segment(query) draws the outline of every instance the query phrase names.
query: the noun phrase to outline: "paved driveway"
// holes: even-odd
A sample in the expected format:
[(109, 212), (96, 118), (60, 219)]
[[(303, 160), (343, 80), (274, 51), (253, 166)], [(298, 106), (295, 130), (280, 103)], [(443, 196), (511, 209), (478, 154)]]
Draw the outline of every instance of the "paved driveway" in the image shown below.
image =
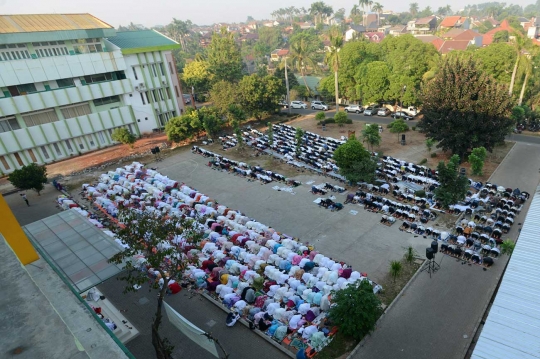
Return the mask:
[[(474, 329), (483, 315), (508, 260), (507, 256), (500, 257), (494, 266), (485, 272), (478, 266), (462, 265), (460, 261), (439, 254), (437, 260), (442, 261), (440, 270), (430, 279), (426, 273), (420, 273), (395, 305), (389, 310), (372, 336), (367, 338), (364, 344), (351, 358), (358, 359), (385, 358), (430, 359), (462, 359), (475, 333)], [(492, 176), (491, 182), (534, 193), (539, 181), (540, 155), (540, 146), (521, 143), (517, 143), (507, 157)], [(508, 237), (515, 239), (526, 212), (528, 205), (517, 219)]]

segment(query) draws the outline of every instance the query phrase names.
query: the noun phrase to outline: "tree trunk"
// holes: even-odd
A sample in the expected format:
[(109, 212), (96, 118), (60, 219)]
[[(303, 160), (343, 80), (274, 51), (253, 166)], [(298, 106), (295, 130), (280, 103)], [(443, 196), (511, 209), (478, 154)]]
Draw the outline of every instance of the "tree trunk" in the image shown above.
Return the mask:
[(527, 72), (523, 83), (519, 98), (518, 103), (519, 107), (520, 105), (521, 107), (524, 95), (524, 94), (528, 80), (529, 74), (529, 72)]
[(302, 66), (301, 68), (301, 74), (303, 78), (303, 81), (308, 92), (308, 98), (311, 93), (309, 86), (308, 87), (307, 83), (304, 73)]
[(335, 77), (335, 90), (336, 108), (336, 113), (339, 112), (339, 103), (338, 86), (338, 72), (336, 69), (334, 73)]
[(509, 88), (509, 95), (512, 95), (513, 91), (514, 83), (515, 83), (515, 79), (519, 62), (519, 54), (518, 54), (512, 74), (511, 81)]
[(163, 288), (159, 291), (158, 304), (154, 320), (152, 324), (152, 344), (155, 350), (157, 359), (171, 359), (171, 353), (172, 349), (163, 338), (160, 337), (159, 330), (160, 324), (161, 326), (162, 317), (163, 299), (165, 295), (168, 285), (169, 280), (164, 275), (162, 272), (162, 278), (164, 279)]

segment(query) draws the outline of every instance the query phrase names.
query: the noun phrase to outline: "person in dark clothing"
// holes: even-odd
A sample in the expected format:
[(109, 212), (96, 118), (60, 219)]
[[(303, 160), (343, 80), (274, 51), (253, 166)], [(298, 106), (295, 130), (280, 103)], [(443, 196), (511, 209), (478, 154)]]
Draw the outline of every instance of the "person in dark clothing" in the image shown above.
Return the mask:
[(31, 206), (29, 204), (29, 202), (27, 198), (26, 194), (21, 194), (22, 199), (26, 202), (27, 206)]

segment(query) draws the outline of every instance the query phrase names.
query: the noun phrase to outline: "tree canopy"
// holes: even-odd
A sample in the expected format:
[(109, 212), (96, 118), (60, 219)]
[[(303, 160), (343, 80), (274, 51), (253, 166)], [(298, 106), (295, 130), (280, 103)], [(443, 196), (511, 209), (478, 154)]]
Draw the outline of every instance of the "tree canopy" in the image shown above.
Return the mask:
[(446, 208), (457, 203), (465, 198), (469, 185), (469, 181), (467, 177), (459, 174), (458, 170), (459, 166), (459, 155), (453, 155), (447, 165), (442, 161), (437, 165), (438, 176), (440, 185), (436, 188), (434, 192), (437, 200)]
[(496, 80), (501, 83), (508, 84), (510, 83), (511, 76), (516, 57), (516, 53), (512, 46), (506, 43), (497, 43), (484, 47), (480, 48), (473, 52), (473, 56), (477, 61), (478, 66), (487, 74), (492, 76)]
[(235, 40), (233, 33), (229, 33), (224, 27), (221, 31), (213, 34), (211, 42), (207, 49), (208, 70), (212, 74), (214, 81), (218, 81), (222, 80), (232, 82), (236, 82), (240, 80), (242, 76), (242, 72), (243, 64), (240, 49)]
[(472, 148), (484, 146), (490, 153), (497, 143), (501, 143), (512, 128), (515, 122), (509, 118), (512, 107), (512, 100), (505, 87), (497, 83), (481, 71), (476, 61), (469, 56), (446, 58), (439, 72), (425, 87), (423, 97), (423, 117), (418, 126), (425, 132), (426, 136), (439, 141), (437, 147), (447, 150), (462, 157)]
[(238, 102), (239, 93), (237, 84), (222, 80), (213, 84), (211, 88), (209, 93), (212, 103), (222, 115), (226, 114), (228, 110), (230, 105)]
[(249, 116), (253, 116), (260, 121), (265, 114), (273, 114), (278, 108), (278, 103), (285, 93), (280, 79), (269, 75), (262, 78), (254, 74), (249, 76), (245, 76), (239, 83), (239, 102)]
[(377, 167), (376, 162), (372, 159), (370, 154), (356, 138), (352, 137), (347, 140), (345, 144), (340, 145), (336, 150), (333, 157), (339, 169), (340, 174), (353, 184), (361, 181), (368, 182), (373, 182), (375, 178), (375, 171)]
[(196, 92), (206, 92), (209, 90), (212, 79), (212, 75), (209, 70), (209, 63), (206, 61), (193, 61), (187, 64), (186, 64), (183, 70), (182, 78), (186, 84), (190, 87), (194, 87)]
[(362, 131), (362, 140), (367, 143), (371, 151), (373, 151), (373, 147), (375, 146), (379, 146), (381, 142), (382, 138), (380, 133), (379, 132), (378, 125), (376, 124), (365, 124), (364, 128)]
[(40, 166), (35, 163), (32, 163), (15, 170), (8, 175), (8, 181), (14, 186), (22, 190), (35, 190), (40, 196), (40, 192), (44, 189), (44, 185), (47, 181), (47, 171), (45, 166)]
[(201, 120), (199, 114), (197, 110), (190, 109), (182, 115), (171, 119), (166, 123), (165, 127), (165, 131), (169, 140), (177, 143), (194, 137), (200, 133), (203, 128)]
[(345, 288), (341, 290), (332, 292), (332, 299), (335, 304), (330, 309), (329, 316), (334, 323), (339, 326), (339, 330), (347, 336), (352, 337), (358, 340), (371, 332), (375, 329), (375, 325), (382, 312), (381, 303), (379, 299), (373, 292), (372, 285), (366, 280), (360, 280), (350, 284)]

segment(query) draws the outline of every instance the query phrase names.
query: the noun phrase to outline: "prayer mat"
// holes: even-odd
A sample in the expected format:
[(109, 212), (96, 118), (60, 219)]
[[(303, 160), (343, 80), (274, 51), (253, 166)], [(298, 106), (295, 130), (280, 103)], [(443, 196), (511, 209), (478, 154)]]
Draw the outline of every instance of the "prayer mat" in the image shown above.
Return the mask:
[(290, 346), (291, 346), (299, 350), (304, 349), (306, 349), (308, 346), (309, 345), (300, 340), (296, 338), (291, 342)]

